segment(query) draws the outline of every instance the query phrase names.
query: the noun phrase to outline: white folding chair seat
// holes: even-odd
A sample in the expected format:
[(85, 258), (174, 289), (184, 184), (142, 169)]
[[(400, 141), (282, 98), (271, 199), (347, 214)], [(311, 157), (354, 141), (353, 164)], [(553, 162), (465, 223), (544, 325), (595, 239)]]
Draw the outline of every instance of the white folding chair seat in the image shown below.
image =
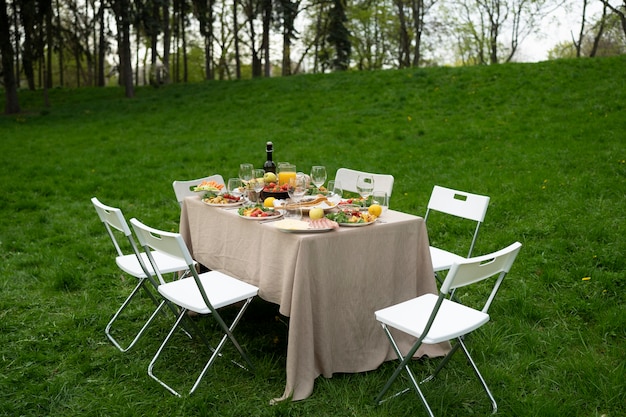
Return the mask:
[[(215, 319), (224, 334), (214, 349), (193, 320), (187, 320), (212, 353), (190, 390), (189, 395), (194, 392), (205, 374), (217, 357), (221, 355), (221, 350), (229, 339), (250, 368), (254, 369), (252, 363), (232, 333), (252, 300), (258, 293), (259, 288), (217, 271), (211, 271), (200, 274), (192, 267), (194, 261), (180, 234), (162, 231), (147, 226), (134, 218), (130, 220), (140, 243), (146, 253), (155, 270), (160, 284), (157, 290), (165, 299), (178, 306), (180, 311), (174, 324), (152, 359), (148, 367), (148, 374), (174, 395), (181, 396), (178, 392), (154, 375), (154, 367), (164, 349), (183, 320), (189, 319), (187, 312), (192, 311), (201, 314), (206, 314)], [(166, 253), (182, 260), (190, 266), (191, 276), (179, 280), (166, 283), (162, 280), (162, 275), (151, 254), (154, 250)], [(223, 307), (236, 305), (241, 304), (237, 313), (231, 324), (227, 325), (218, 310)], [(245, 367), (235, 362), (238, 366)]]
[[(521, 247), (521, 243), (517, 242), (501, 250), (487, 255), (462, 260), (453, 264), (441, 287), (439, 295), (428, 294), (376, 311), (375, 316), (383, 328), (400, 362), (392, 375), (376, 398), (376, 403), (381, 403), (385, 394), (402, 371), (406, 372), (412, 386), (421, 400), (429, 415), (433, 417), (433, 413), (419, 386), (434, 378), (448, 362), (460, 346), (464, 353), (492, 404), (492, 413), (497, 412), (497, 404), (493, 396), (464, 343), (465, 336), (488, 322), (490, 318), (488, 310), (495, 297), (504, 278), (509, 271)], [(409, 366), (415, 353), (423, 343), (434, 344), (455, 339), (457, 340), (452, 349), (442, 360), (432, 375), (418, 383), (416, 378)], [(493, 277), (495, 282), (481, 310), (464, 305), (451, 299), (450, 296), (455, 289), (479, 282)], [(406, 355), (401, 352), (392, 334), (390, 329), (396, 329), (418, 338)], [(409, 388), (395, 395), (407, 392)]]
[(345, 168), (339, 168), (336, 173), (335, 177), (335, 181), (339, 181), (343, 190), (354, 193), (358, 193), (356, 185), (358, 176), (362, 174), (368, 174), (373, 176), (374, 180), (374, 191), (383, 191), (387, 193), (388, 198), (391, 198), (393, 189), (394, 179), (393, 175), (387, 174), (376, 174)]
[(214, 181), (219, 184), (225, 185), (223, 177), (218, 174), (207, 176), (207, 177), (189, 180), (177, 180), (173, 181), (172, 186), (178, 202), (181, 207), (184, 200), (184, 198), (195, 195), (195, 192), (191, 190), (191, 187), (196, 186), (204, 181)]
[[(163, 302), (158, 300), (154, 293), (146, 286), (149, 282), (154, 290), (159, 284), (153, 280), (154, 270), (145, 253), (140, 252), (133, 237), (131, 230), (121, 210), (102, 203), (94, 196), (91, 200), (116, 250), (117, 255), (115, 259), (117, 265), (121, 270), (137, 279), (137, 284), (110, 320), (105, 329), (106, 336), (120, 351), (125, 352), (131, 348), (140, 338), (156, 316)], [(141, 289), (143, 289), (157, 307), (127, 347), (123, 347), (111, 334), (113, 325)], [(188, 265), (180, 260), (161, 252), (153, 252), (153, 257), (163, 272), (179, 274), (188, 270)], [(124, 235), (129, 243), (131, 253), (124, 253), (115, 233), (120, 233)]]
[(447, 250), (430, 245), (430, 253), (434, 272), (449, 270), (453, 263), (461, 261), (471, 256), (478, 234), (480, 227), (484, 220), (490, 199), (488, 196), (478, 195), (439, 186), (434, 186), (428, 204), (426, 213), (424, 218), (427, 222), (432, 210), (476, 222), (476, 226), (471, 241), (466, 258)]

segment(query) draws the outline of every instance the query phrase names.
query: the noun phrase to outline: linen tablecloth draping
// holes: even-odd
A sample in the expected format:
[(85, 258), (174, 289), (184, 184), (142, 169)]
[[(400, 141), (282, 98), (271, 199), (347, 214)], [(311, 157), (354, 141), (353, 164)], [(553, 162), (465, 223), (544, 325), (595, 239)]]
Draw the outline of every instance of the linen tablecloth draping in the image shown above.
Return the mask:
[[(327, 233), (295, 234), (281, 232), (270, 223), (239, 218), (237, 211), (207, 206), (197, 197), (187, 197), (183, 203), (180, 221), (180, 231), (195, 259), (210, 269), (224, 272), (259, 287), (259, 296), (263, 299), (278, 304), (280, 313), (289, 318), (285, 391), (281, 399), (302, 400), (312, 395), (315, 379), (320, 375), (329, 378), (335, 373), (357, 373), (375, 369), (387, 360), (397, 358), (374, 315), (374, 311), (426, 293), (437, 293), (425, 224), (421, 217), (390, 210), (384, 215), (384, 222), (360, 227), (344, 227)], [(442, 356), (451, 348), (447, 342), (439, 345), (424, 345), (415, 356)], [(402, 351), (408, 351), (413, 340), (405, 335), (397, 338)]]

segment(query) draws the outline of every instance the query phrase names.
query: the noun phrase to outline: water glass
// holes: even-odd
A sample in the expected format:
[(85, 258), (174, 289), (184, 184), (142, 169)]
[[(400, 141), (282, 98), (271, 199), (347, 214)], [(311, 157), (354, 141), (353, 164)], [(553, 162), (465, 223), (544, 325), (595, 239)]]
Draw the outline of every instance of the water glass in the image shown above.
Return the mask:
[(230, 178), (228, 181), (227, 185), (227, 189), (230, 194), (237, 197), (241, 197), (242, 193), (242, 182), (240, 178)]
[(329, 195), (327, 195), (329, 199), (334, 199), (336, 198), (341, 199), (342, 197), (343, 191), (341, 187), (341, 182), (339, 181), (334, 180), (330, 180), (329, 179), (327, 188), (328, 194)]
[(387, 193), (384, 191), (374, 191), (372, 194), (372, 199), (371, 201), (372, 205), (376, 204), (380, 205), (382, 209), (382, 213), (381, 216), (385, 214), (388, 209), (389, 205), (389, 199)]
[(284, 218), (288, 219), (292, 219), (301, 220), (302, 218), (302, 209), (300, 204), (292, 200), (288, 200), (285, 204), (281, 209), (283, 213)]

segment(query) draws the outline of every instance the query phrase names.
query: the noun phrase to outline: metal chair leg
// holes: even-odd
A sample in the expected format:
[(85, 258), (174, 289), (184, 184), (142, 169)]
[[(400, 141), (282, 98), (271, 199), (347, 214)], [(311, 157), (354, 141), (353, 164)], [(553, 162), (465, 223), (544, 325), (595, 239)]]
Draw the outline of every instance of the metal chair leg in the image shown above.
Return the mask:
[(463, 338), (457, 338), (458, 342), (464, 352), (467, 359), (484, 389), (492, 404), (492, 414), (495, 414), (497, 411), (497, 404), (495, 399), (492, 394), (479, 370), (468, 351), (462, 339)]
[[(221, 351), (228, 340), (232, 342), (241, 355), (248, 364), (249, 369), (233, 360), (230, 361), (244, 369), (254, 371), (254, 366), (232, 333), (232, 332), (239, 322), (253, 298), (249, 298), (240, 309), (230, 326), (226, 326), (221, 317), (217, 320), (224, 333), (220, 341), (217, 346), (213, 348), (204, 334), (192, 320), (190, 320), (194, 329), (206, 346), (210, 349), (212, 353), (209, 359), (196, 379), (189, 393), (190, 396), (196, 389), (206, 373), (217, 357), (222, 356)], [(171, 338), (175, 331), (183, 321), (187, 316), (187, 309), (182, 309), (174, 325), (159, 348), (148, 366), (148, 375), (173, 394), (179, 397), (182, 397), (178, 392), (154, 375), (153, 368), (164, 348)]]
[[(146, 280), (141, 278), (136, 286), (110, 320), (105, 329), (105, 333), (107, 337), (121, 352), (125, 352), (132, 348), (141, 337), (145, 331), (149, 326), (160, 310), (164, 302), (159, 303), (155, 296), (145, 287)], [(139, 291), (142, 287), (157, 307), (148, 320), (143, 326), (129, 345), (125, 348), (112, 336), (111, 331), (113, 324), (127, 307)]]

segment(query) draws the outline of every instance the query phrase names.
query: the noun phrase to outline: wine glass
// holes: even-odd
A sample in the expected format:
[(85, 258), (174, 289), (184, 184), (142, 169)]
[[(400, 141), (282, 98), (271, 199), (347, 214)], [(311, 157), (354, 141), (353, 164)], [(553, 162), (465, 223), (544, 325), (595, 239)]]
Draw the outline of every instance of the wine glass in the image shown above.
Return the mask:
[(239, 178), (240, 178), (244, 187), (244, 194), (247, 199), (247, 195), (248, 185), (249, 181), (253, 178), (253, 165), (248, 163), (242, 163), (244, 164), (240, 164), (239, 174)]
[(242, 184), (242, 180), (239, 178), (230, 178), (228, 181), (227, 185), (227, 189), (230, 194), (236, 197), (240, 198), (242, 194), (242, 189), (241, 191)]
[(255, 192), (256, 197), (256, 201), (259, 202), (259, 198), (260, 194), (264, 187), (264, 177), (265, 171), (262, 169), (253, 169), (253, 174), (250, 183), (252, 187)]
[(325, 183), (327, 177), (326, 168), (323, 166), (313, 166), (311, 170), (311, 175), (310, 173), (311, 180), (315, 185), (318, 189)]
[(367, 199), (372, 193), (374, 189), (374, 179), (372, 175), (368, 174), (362, 174), (357, 177), (356, 188), (358, 192), (364, 200), (364, 206), (367, 206)]
[(288, 193), (292, 201), (294, 201), (299, 207), (301, 198), (303, 197), (307, 190), (306, 181), (305, 177), (302, 175), (296, 175), (298, 176), (289, 179)]
[(245, 185), (246, 184), (253, 178), (253, 165), (248, 163), (244, 163), (240, 165), (239, 173), (239, 177)]

